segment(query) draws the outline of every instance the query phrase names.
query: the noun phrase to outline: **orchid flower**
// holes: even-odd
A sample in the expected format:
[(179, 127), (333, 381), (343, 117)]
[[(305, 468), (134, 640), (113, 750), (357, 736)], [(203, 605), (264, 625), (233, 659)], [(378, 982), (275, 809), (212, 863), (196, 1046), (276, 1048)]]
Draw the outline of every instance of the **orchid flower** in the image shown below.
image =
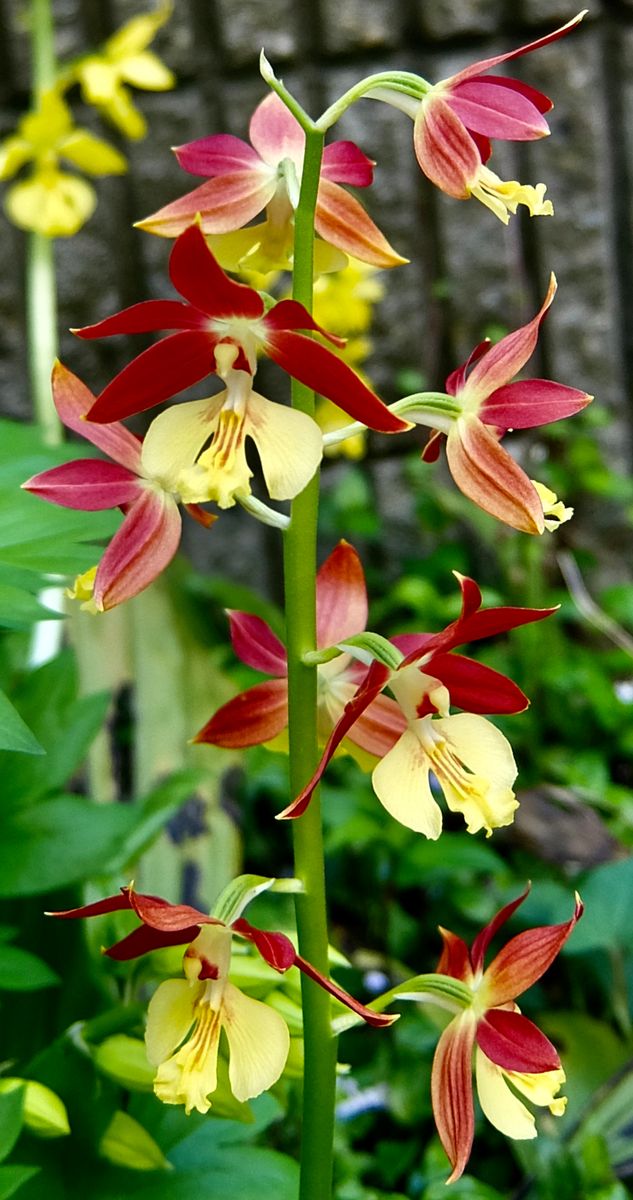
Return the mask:
[[(300, 125), (276, 94), (271, 93), (256, 108), (249, 125), (250, 144), (228, 133), (206, 137), (174, 149), (180, 166), (192, 174), (212, 179), (138, 223), (141, 228), (165, 237), (177, 236), (198, 218), (203, 233), (214, 236), (211, 244), (219, 260), (224, 263), (223, 249), (229, 251), (229, 269), (291, 269), (294, 212), (298, 204), (306, 136)], [(328, 245), (381, 268), (396, 266), (408, 261), (396, 253), (356, 199), (339, 186), (342, 182), (365, 188), (372, 183), (374, 163), (364, 155), (352, 141), (338, 141), (324, 149), (315, 219), (316, 232)], [(317, 266), (334, 271), (345, 265), (345, 258), (326, 253), (322, 243), (316, 242)], [(265, 208), (265, 222), (242, 229)]]
[(143, 923), (103, 953), (116, 961), (127, 961), (166, 946), (186, 945), (183, 963), (185, 978), (163, 981), (150, 1001), (146, 1034), (147, 1057), (157, 1069), (153, 1090), (164, 1103), (184, 1104), (187, 1111), (207, 1112), (211, 1105), (209, 1098), (217, 1086), (217, 1067), (220, 1033), (224, 1029), (229, 1048), (229, 1081), (235, 1098), (243, 1102), (270, 1088), (283, 1072), (289, 1048), (289, 1034), (284, 1019), (269, 1006), (244, 994), (229, 979), (232, 937), (236, 935), (252, 942), (265, 962), (282, 974), (294, 965), (375, 1028), (391, 1024), (396, 1015), (382, 1015), (367, 1009), (298, 954), (289, 938), (283, 933), (258, 930), (241, 916), (228, 923), (185, 904), (174, 905), (159, 897), (139, 893), (125, 886), (117, 895), (71, 910), (47, 914), (62, 918), (90, 917), (131, 909)]
[[(233, 611), (229, 615), (232, 643), (238, 657), (253, 668), (273, 676), (271, 680), (256, 685), (235, 697), (217, 711), (195, 738), (196, 742), (231, 748), (238, 748), (277, 741), (288, 725), (287, 651), (265, 621), (251, 614)], [(342, 540), (318, 571), (316, 587), (317, 648), (331, 646), (363, 631), (367, 620), (367, 596), (362, 566), (355, 549)], [(347, 652), (318, 666), (318, 725), (321, 742), (325, 741), (342, 714), (346, 703), (355, 693), (365, 669)], [(378, 695), (351, 730), (342, 747), (364, 764), (370, 754), (372, 763), (377, 755), (387, 751), (403, 730), (404, 722), (397, 704), (389, 697)]]
[[(97, 425), (84, 420), (96, 399), (86, 386), (60, 362), (55, 363), (52, 378), (53, 398), (59, 416), (66, 427), (77, 433), (110, 456), (111, 461), (91, 458), (72, 461), (37, 474), (22, 484), (24, 489), (65, 507), (87, 511), (121, 508), (125, 514), (124, 521), (112, 539), (97, 567), (79, 578), (76, 594), (92, 612), (107, 610), (136, 595), (149, 585), (170, 562), (178, 548), (181, 532), (181, 520), (176, 496), (169, 480), (145, 461), (143, 443), (121, 424)], [(190, 505), (188, 512), (203, 525), (209, 526), (216, 518)]]
[(437, 427), (422, 455), (425, 461), (435, 461), (445, 436), (448, 466), (456, 483), (463, 493), (482, 509), (518, 530), (541, 534), (546, 526), (544, 511), (550, 502), (502, 447), (499, 439), (507, 430), (531, 428), (570, 416), (582, 410), (593, 398), (587, 393), (549, 380), (537, 379), (512, 381), (535, 350), (541, 323), (553, 300), (557, 281), (552, 273), (546, 296), (539, 311), (531, 321), (506, 336), (493, 346), (487, 340), (476, 347), (466, 362), (448, 377), (445, 390), (455, 400), (454, 411), (440, 414), (425, 410), (423, 396), (416, 409), (415, 397), (397, 402), (394, 408), (414, 421)]
[(264, 299), (254, 289), (230, 279), (218, 265), (198, 226), (192, 225), (177, 240), (171, 253), (169, 269), (172, 283), (186, 301), (154, 300), (138, 303), (91, 326), (74, 331), (81, 337), (89, 339), (123, 333), (138, 333), (170, 329), (178, 331), (151, 346), (124, 368), (104, 389), (88, 415), (90, 421), (111, 422), (148, 409), (211, 374), (222, 372), (226, 359), (218, 363), (217, 350), (225, 344), (237, 348), (237, 356), (231, 360), (230, 368), (254, 374), (258, 349), (307, 386), (327, 396), (346, 411), (380, 432), (400, 432), (410, 425), (394, 415), (346, 364), (317, 342), (296, 330), (318, 331), (335, 343), (341, 341), (320, 328), (301, 303), (283, 299), (265, 311)]
[(539, 49), (561, 38), (578, 25), (585, 15), (584, 11), (557, 30), (517, 49), (477, 62), (433, 86), (427, 86), (421, 99), (386, 87), (376, 88), (368, 94), (401, 109), (414, 119), (414, 152), (422, 171), (442, 191), (457, 199), (477, 198), (506, 224), (519, 205), (526, 206), (531, 216), (553, 214), (551, 201), (544, 199), (545, 185), (523, 185), (516, 181), (503, 181), (486, 165), (491, 153), (490, 139), (521, 141), (537, 139), (550, 133), (544, 115), (554, 106), (548, 97), (517, 79), (499, 76), (483, 77), (491, 68)]
[[(527, 707), (528, 700), (514, 682), (492, 669), (463, 656), (450, 653), (456, 646), (543, 619), (555, 610), (508, 607), (481, 609), (481, 591), (472, 579), (457, 575), (462, 594), (462, 609), (459, 617), (438, 634), (413, 634), (391, 639), (405, 655), (395, 670), (375, 660), (331, 733), (314, 775), (297, 798), (279, 816), (286, 819), (299, 816), (306, 810), (313, 792), (338, 746), (386, 686), (390, 688), (403, 713), (405, 728), (385, 753), (376, 741), (375, 750), (383, 759), (373, 771), (372, 782), (379, 800), (399, 822), (436, 840), (442, 827), (441, 811), (429, 787), (429, 771), (440, 781), (448, 807), (463, 814), (469, 833), (508, 824), (517, 805), (511, 788), (517, 771), (509, 744), (501, 732), (481, 717), (488, 713), (516, 714)], [(449, 716), (450, 703), (465, 710)]]
[[(526, 930), (512, 938), (485, 969), (483, 961), (492, 938), (525, 899), (529, 890), (500, 910), (475, 939), (470, 951), (461, 938), (441, 928), (444, 947), (436, 972), (465, 983), (469, 998), (443, 1031), (435, 1053), (432, 1072), (432, 1106), (440, 1138), (453, 1169), (448, 1183), (460, 1178), (468, 1161), (474, 1136), (474, 1114), (472, 1088), (472, 1062), (474, 1049), (477, 1090), (483, 1112), (490, 1122), (505, 1135), (515, 1139), (531, 1139), (537, 1135), (534, 1117), (520, 1096), (558, 1116), (564, 1112), (566, 1099), (557, 1095), (565, 1079), (557, 1051), (541, 1031), (520, 1012), (514, 1000), (542, 977), (557, 956), (581, 915), (584, 907), (577, 896), (573, 917), (565, 923)], [(397, 991), (398, 999), (420, 1000), (420, 992)]]

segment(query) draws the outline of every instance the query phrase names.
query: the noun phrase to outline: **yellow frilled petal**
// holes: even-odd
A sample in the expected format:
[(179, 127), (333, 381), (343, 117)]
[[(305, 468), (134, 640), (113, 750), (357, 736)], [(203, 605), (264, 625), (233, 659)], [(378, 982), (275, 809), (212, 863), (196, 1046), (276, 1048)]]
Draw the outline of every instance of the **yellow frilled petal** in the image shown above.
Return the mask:
[(260, 1001), (247, 996), (231, 983), (225, 985), (221, 1017), (229, 1045), (229, 1077), (232, 1091), (237, 1100), (242, 1102), (257, 1096), (272, 1086), (282, 1073), (287, 1059), (290, 1043), (289, 1031), (284, 1020), (274, 1009)]
[(52, 169), (36, 173), (32, 178), (14, 185), (8, 191), (5, 200), (5, 206), (8, 216), (18, 227), (52, 237), (61, 236), (73, 236), (90, 217), (96, 205), (96, 195), (91, 185), (84, 180), (57, 170)]
[(515, 214), (519, 205), (527, 207), (530, 216), (553, 215), (554, 209), (551, 201), (544, 199), (546, 185), (540, 183), (535, 186), (521, 184), (517, 181), (503, 181), (487, 167), (482, 166), (475, 185), (471, 187), (471, 194), (487, 207), (505, 224), (509, 223), (510, 214)]
[[(142, 469), (146, 477), (155, 481), (165, 490), (174, 493), (179, 493), (182, 473), (193, 466), (198, 455), (215, 430), (219, 413), (228, 393), (224, 391), (214, 397), (173, 405), (153, 420), (143, 442), (141, 457)], [(197, 497), (196, 502), (209, 497)], [(187, 496), (186, 502), (195, 502)]]
[(434, 799), (429, 784), (429, 759), (417, 735), (412, 729), (407, 729), (396, 744), (383, 758), (374, 769), (372, 776), (372, 785), (377, 796), (388, 812), (403, 825), (433, 840), (439, 838), (442, 828), (441, 810)]
[(545, 530), (554, 531), (562, 524), (567, 522), (573, 517), (574, 509), (565, 506), (563, 501), (559, 499), (556, 493), (540, 482), (535, 480), (531, 481), (541, 500), (543, 507)]
[(130, 140), (138, 140), (144, 137), (147, 131), (147, 123), (142, 113), (135, 105), (128, 88), (119, 84), (114, 95), (107, 105), (102, 106), (102, 111), (113, 124)]
[(26, 163), (33, 157), (33, 151), (31, 145), (25, 139), (18, 136), (13, 136), (6, 139), (0, 146), (0, 179), (9, 179)]
[(511, 747), (504, 735), (489, 721), (478, 715), (462, 713), (438, 719), (424, 718), (418, 723), (431, 766), (441, 785), (448, 807), (453, 811), (462, 813), (470, 834), (485, 828), (488, 837), (494, 828), (510, 824), (518, 804), (512, 789), (517, 770)]
[(72, 588), (66, 589), (66, 594), (68, 598), (80, 601), (82, 610), (88, 611), (95, 614), (99, 611), (93, 599), (94, 586), (98, 568), (98, 564), (76, 577)]
[(124, 81), (140, 89), (158, 91), (168, 90), (175, 85), (175, 78), (173, 74), (162, 62), (157, 55), (149, 51), (145, 51), (125, 58), (119, 63), (120, 76)]
[(118, 84), (118, 72), (115, 66), (99, 55), (93, 55), (83, 60), (77, 65), (76, 74), (81, 86), (83, 97), (88, 103), (100, 106), (109, 104), (114, 97)]
[(171, 979), (161, 983), (152, 997), (149, 1004), (145, 1038), (148, 1060), (154, 1066), (158, 1066), (168, 1058), (184, 1040), (193, 1023), (195, 1003), (202, 985), (192, 985), (187, 979)]
[(105, 45), (104, 50), (108, 57), (113, 60), (122, 60), (137, 54), (145, 49), (153, 39), (158, 31), (168, 20), (172, 12), (172, 6), (169, 2), (158, 6), (154, 12), (137, 15), (127, 22), (109, 38)]
[[(217, 1063), (221, 1022), (220, 1005), (209, 1003), (207, 996), (208, 988), (205, 984), (191, 985), (186, 981), (176, 980), (160, 985), (158, 992), (169, 983), (178, 983), (188, 988), (195, 998), (193, 1008), (193, 1026), (190, 1036), (173, 1055), (159, 1064), (154, 1083), (155, 1094), (164, 1103), (183, 1104), (188, 1115), (193, 1109), (205, 1114), (211, 1106), (210, 1096), (217, 1088)], [(173, 1014), (178, 1010), (178, 1016), (184, 1017), (184, 1006), (173, 1005)], [(176, 1032), (176, 1020), (171, 1027)]]
[(89, 174), (99, 176), (103, 175), (124, 173), (127, 168), (127, 162), (123, 155), (106, 141), (82, 129), (75, 129), (58, 144), (58, 153), (77, 167)]
[(320, 463), (323, 451), (321, 430), (311, 417), (282, 405), (272, 402), (253, 392), (248, 399), (245, 421), (245, 434), (253, 439), (258, 451), (269, 496), (275, 500), (291, 499), (300, 493), (313, 477)]
[[(267, 273), (280, 270), (292, 271), (293, 261), (293, 227), (291, 221), (281, 232), (277, 226), (271, 226), (267, 220), (258, 224), (229, 233), (207, 235), (208, 244), (222, 267), (226, 270), (238, 273), (247, 272)], [(314, 266), (315, 274), (341, 270), (346, 264), (347, 258), (342, 252), (317, 238), (314, 245)]]
[(50, 89), (40, 94), (38, 107), (32, 112), (27, 113), (19, 124), (19, 134), (32, 145), (35, 155), (56, 146), (58, 142), (72, 127), (73, 121), (71, 111), (57, 91)]
[(531, 1103), (541, 1107), (547, 1107), (554, 1116), (562, 1115), (566, 1106), (566, 1098), (556, 1096), (565, 1081), (565, 1075), (562, 1069), (539, 1073), (521, 1073), (504, 1070), (492, 1062), (478, 1047), (475, 1060), (477, 1089), (482, 1110), (489, 1121), (505, 1135), (518, 1140), (532, 1139), (538, 1135), (533, 1114), (516, 1095), (514, 1089), (521, 1092)]

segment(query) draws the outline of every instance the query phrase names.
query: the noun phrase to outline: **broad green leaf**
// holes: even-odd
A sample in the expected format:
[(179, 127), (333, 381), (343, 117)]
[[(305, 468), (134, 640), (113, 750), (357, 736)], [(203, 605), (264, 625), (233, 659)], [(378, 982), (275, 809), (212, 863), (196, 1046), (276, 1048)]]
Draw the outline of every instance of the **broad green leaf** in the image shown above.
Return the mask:
[(9, 1200), (18, 1190), (25, 1183), (39, 1172), (41, 1168), (34, 1166), (10, 1165), (12, 1166), (0, 1166), (0, 1200)]
[(23, 1122), (24, 1089), (20, 1085), (0, 1095), (0, 1161), (5, 1159), (9, 1155), (19, 1136)]
[(47, 607), (31, 592), (22, 587), (17, 587), (0, 581), (0, 626), (7, 629), (27, 629), (36, 621), (44, 619), (61, 619), (61, 614)]
[(149, 847), (165, 825), (191, 795), (195, 792), (201, 781), (207, 779), (207, 772), (197, 768), (191, 768), (176, 773), (161, 783), (144, 797), (135, 808), (137, 815), (137, 823), (122, 847), (120, 855), (108, 863), (108, 871), (114, 875), (120, 874), (129, 863), (137, 860)]
[(1, 752), (19, 752), (34, 755), (42, 755), (45, 751), (20, 715), (4, 693), (0, 690), (0, 762), (5, 757)]
[(110, 858), (118, 855), (136, 821), (136, 812), (132, 807), (119, 805), (97, 805), (76, 796), (65, 796), (42, 802), (11, 812), (5, 820), (0, 848), (0, 897), (33, 895), (52, 890), (102, 874)]
[(601, 1135), (608, 1145), (610, 1163), (615, 1167), (633, 1160), (633, 1132), (631, 1120), (633, 1109), (633, 1066), (631, 1063), (596, 1092), (569, 1145), (576, 1149), (587, 1135)]
[(0, 945), (0, 991), (32, 991), (57, 985), (60, 981), (58, 975), (40, 958), (30, 952), (19, 947), (8, 945)]

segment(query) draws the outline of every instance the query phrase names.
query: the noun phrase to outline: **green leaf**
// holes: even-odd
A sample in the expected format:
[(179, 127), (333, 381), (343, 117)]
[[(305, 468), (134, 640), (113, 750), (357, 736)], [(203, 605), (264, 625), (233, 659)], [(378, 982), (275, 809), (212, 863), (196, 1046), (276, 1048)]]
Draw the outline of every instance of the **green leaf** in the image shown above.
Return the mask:
[(9, 1155), (19, 1136), (23, 1122), (24, 1087), (18, 1086), (0, 1095), (0, 1160), (4, 1159)]
[(13, 752), (19, 752), (34, 755), (44, 754), (44, 750), (20, 715), (4, 693), (0, 690), (0, 761), (2, 757), (2, 751)]
[(633, 1160), (633, 1131), (631, 1119), (633, 1108), (633, 1063), (629, 1065), (604, 1085), (595, 1095), (586, 1113), (583, 1117), (570, 1143), (571, 1148), (577, 1148), (588, 1135), (602, 1135), (608, 1147), (610, 1163), (615, 1167)]
[(203, 780), (208, 778), (207, 772), (198, 768), (190, 768), (176, 773), (150, 791), (135, 808), (137, 823), (122, 848), (120, 854), (108, 862), (108, 872), (113, 875), (120, 874), (129, 863), (137, 860), (149, 847), (165, 825), (184, 803), (196, 790)]
[(27, 629), (38, 620), (47, 619), (62, 619), (62, 614), (47, 607), (38, 600), (37, 596), (24, 588), (5, 583), (0, 581), (0, 626), (9, 629)]
[(568, 953), (574, 954), (604, 948), (631, 947), (631, 896), (633, 892), (633, 857), (600, 865), (588, 875), (578, 888), (585, 905), (585, 911), (582, 919), (576, 928), (568, 946)]
[(5, 821), (0, 849), (0, 896), (5, 897), (32, 895), (56, 889), (101, 874), (110, 858), (119, 853), (138, 816), (131, 806), (111, 805), (97, 805), (79, 797), (60, 797), (11, 812)]
[(0, 990), (17, 991), (32, 991), (57, 985), (60, 981), (58, 975), (41, 959), (30, 952), (15, 946), (0, 945)]
[(0, 1200), (7, 1200), (16, 1193), (21, 1186), (39, 1172), (40, 1168), (36, 1166), (29, 1166), (14, 1165), (10, 1166), (0, 1166)]

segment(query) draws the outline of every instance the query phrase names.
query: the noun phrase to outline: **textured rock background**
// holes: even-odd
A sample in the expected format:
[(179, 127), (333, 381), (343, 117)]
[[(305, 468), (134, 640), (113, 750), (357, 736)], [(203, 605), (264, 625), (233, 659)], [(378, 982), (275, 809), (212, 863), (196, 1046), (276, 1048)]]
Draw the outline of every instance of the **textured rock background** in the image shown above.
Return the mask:
[[(402, 113), (367, 100), (358, 104), (339, 122), (334, 137), (351, 137), (377, 161), (376, 185), (365, 201), (395, 246), (411, 258), (411, 265), (384, 278), (387, 294), (378, 312), (372, 378), (387, 401), (397, 398), (396, 369), (420, 370), (430, 386), (437, 386), (491, 325), (509, 328), (532, 315), (545, 290), (549, 270), (556, 270), (561, 290), (546, 325), (535, 371), (592, 391), (613, 417), (603, 441), (621, 471), (631, 469), (630, 385), (633, 366), (631, 319), (633, 306), (630, 156), (633, 124), (633, 3), (594, 0), (590, 15), (573, 35), (511, 68), (556, 98), (551, 137), (533, 145), (497, 147), (494, 160), (500, 172), (532, 182), (546, 181), (557, 211), (555, 219), (513, 219), (507, 231), (478, 203), (461, 204), (437, 193), (418, 171), (411, 148), (411, 123)], [(250, 111), (265, 92), (256, 68), (260, 47), (305, 105), (316, 113), (362, 75), (389, 67), (414, 70), (436, 81), (469, 62), (544, 33), (575, 14), (575, 0), (311, 0), (177, 0), (171, 22), (159, 35), (156, 47), (180, 80), (175, 92), (135, 94), (151, 125), (147, 140), (124, 147), (131, 163), (128, 176), (96, 182), (101, 198), (96, 214), (77, 238), (58, 244), (61, 328), (88, 323), (139, 298), (169, 294), (165, 274), (170, 243), (133, 231), (131, 223), (189, 188), (168, 147), (220, 129), (244, 136)], [(24, 238), (1, 217), (4, 268), (0, 277), (0, 382), (2, 411), (21, 418), (28, 415), (21, 280)], [(9, 133), (28, 101), (29, 68), (24, 9), (16, 0), (0, 0), (0, 136)], [(141, 7), (141, 0), (54, 0), (59, 57), (69, 57), (98, 42)], [(130, 356), (129, 342), (79, 343), (64, 333), (61, 357), (97, 391)], [(413, 538), (396, 465), (384, 461), (384, 440), (372, 461), (376, 500), (399, 537)], [(213, 563), (235, 562), (235, 535), (243, 539), (242, 573), (249, 578), (253, 554), (268, 535), (239, 514), (230, 514), (213, 533)], [(612, 511), (602, 508), (585, 514), (582, 541), (630, 549), (630, 535), (621, 522), (614, 530)], [(269, 394), (281, 394), (279, 377), (269, 368), (264, 381)], [(606, 573), (623, 577), (620, 558)]]

